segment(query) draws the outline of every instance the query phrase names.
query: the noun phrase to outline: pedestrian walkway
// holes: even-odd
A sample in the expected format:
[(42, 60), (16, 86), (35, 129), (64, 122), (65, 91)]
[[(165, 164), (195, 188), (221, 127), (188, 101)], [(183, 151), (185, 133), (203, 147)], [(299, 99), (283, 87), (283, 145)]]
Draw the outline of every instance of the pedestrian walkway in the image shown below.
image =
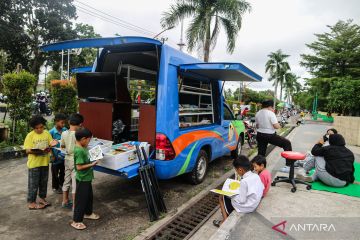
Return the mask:
[[(276, 186), (271, 188), (267, 196), (262, 201), (256, 212), (249, 214), (232, 214), (220, 229), (212, 226), (212, 220), (222, 218), (219, 212), (215, 215), (191, 238), (192, 240), (209, 239), (274, 239), (311, 237), (313, 233), (303, 231), (295, 232), (295, 230), (289, 231), (289, 224), (285, 228), (286, 235), (272, 229), (274, 225), (284, 222), (288, 223), (295, 222), (303, 222), (308, 223), (322, 219), (328, 223), (340, 224), (338, 219), (343, 218), (342, 223), (350, 223), (359, 222), (360, 212), (360, 198), (351, 197), (327, 192), (313, 190), (307, 191), (305, 186), (299, 185), (296, 193), (290, 193), (291, 185), (284, 183), (280, 183)], [(294, 129), (288, 137), (292, 144), (294, 151), (305, 152), (310, 151), (312, 147), (321, 137), (329, 126), (310, 123), (300, 126)], [(276, 147), (267, 158), (268, 162), (268, 169), (272, 172), (272, 176), (275, 177), (279, 170), (285, 165), (285, 161), (280, 156), (282, 149)], [(341, 231), (349, 230), (346, 234), (346, 239), (358, 239), (360, 232), (350, 231), (350, 225), (347, 230), (345, 225), (338, 226)], [(350, 146), (355, 155), (356, 161), (360, 161), (360, 147)], [(330, 240), (332, 235), (316, 235), (315, 240), (323, 236)], [(336, 238), (340, 238), (340, 236), (335, 234)]]

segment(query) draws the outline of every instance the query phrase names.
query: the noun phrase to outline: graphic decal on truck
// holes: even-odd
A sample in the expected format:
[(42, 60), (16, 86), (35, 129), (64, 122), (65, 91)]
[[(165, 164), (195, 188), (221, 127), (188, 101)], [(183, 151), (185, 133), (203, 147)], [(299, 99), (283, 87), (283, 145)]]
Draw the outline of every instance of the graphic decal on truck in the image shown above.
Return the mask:
[(206, 138), (214, 138), (218, 139), (222, 141), (225, 141), (221, 136), (216, 133), (212, 131), (204, 130), (198, 130), (183, 134), (174, 140), (172, 143), (174, 149), (177, 157), (185, 148), (196, 141)]
[(193, 152), (195, 149), (198, 143), (197, 141), (191, 149), (188, 155), (187, 156), (185, 161), (181, 169), (180, 170), (177, 175), (179, 175), (185, 173), (186, 170), (190, 162)]

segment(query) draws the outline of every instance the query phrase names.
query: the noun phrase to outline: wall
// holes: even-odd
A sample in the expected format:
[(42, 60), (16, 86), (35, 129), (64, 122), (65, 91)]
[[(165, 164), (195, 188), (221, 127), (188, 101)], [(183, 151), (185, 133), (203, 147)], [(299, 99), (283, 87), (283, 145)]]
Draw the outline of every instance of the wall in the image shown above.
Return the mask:
[(339, 116), (335, 116), (334, 119), (333, 127), (339, 131), (339, 133), (343, 135), (348, 145), (355, 145), (360, 146), (360, 117), (351, 117)]

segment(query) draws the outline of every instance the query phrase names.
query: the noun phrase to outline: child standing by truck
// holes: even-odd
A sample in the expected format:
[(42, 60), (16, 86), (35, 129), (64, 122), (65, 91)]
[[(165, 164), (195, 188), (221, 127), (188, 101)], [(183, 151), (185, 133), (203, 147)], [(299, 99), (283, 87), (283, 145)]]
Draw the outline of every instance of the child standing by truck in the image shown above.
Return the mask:
[[(52, 205), (46, 201), (48, 176), (49, 168), (50, 152), (50, 148), (56, 145), (58, 142), (53, 140), (49, 132), (45, 130), (46, 120), (41, 116), (33, 116), (30, 121), (29, 124), (33, 130), (27, 134), (24, 143), (24, 147), (28, 156), (27, 166), (28, 168), (28, 194), (27, 198), (29, 210), (34, 210), (43, 209), (46, 207)], [(36, 202), (37, 195), (39, 195), (39, 203)]]
[(73, 219), (71, 226), (78, 230), (82, 230), (86, 228), (86, 226), (83, 222), (84, 217), (86, 219), (96, 220), (100, 218), (97, 214), (93, 213), (93, 200), (92, 181), (94, 177), (93, 168), (97, 163), (97, 161), (90, 162), (89, 154), (87, 148), (93, 134), (87, 128), (81, 128), (76, 131), (75, 135), (76, 139), (76, 145), (74, 150), (74, 154), (76, 174), (76, 188), (75, 205)]
[[(52, 149), (51, 163), (52, 183), (52, 188), (54, 193), (62, 194), (62, 188), (64, 180), (65, 170), (64, 161), (64, 157), (61, 153), (61, 151), (56, 149)], [(54, 119), (55, 125), (49, 132), (51, 134), (52, 138), (59, 141), (56, 147), (60, 149), (60, 146), (61, 134), (67, 130), (65, 126), (65, 122), (67, 118), (65, 114), (59, 113), (57, 114), (56, 114)]]
[[(80, 128), (84, 120), (82, 115), (76, 113), (69, 116), (69, 123), (70, 127), (68, 131), (62, 133), (61, 140), (61, 148), (65, 148), (66, 153), (65, 156), (65, 175), (63, 187), (63, 196), (62, 207), (71, 209), (75, 198), (76, 184), (75, 178), (74, 159), (74, 149), (76, 142), (75, 135), (75, 131)], [(70, 185), (72, 190), (72, 201), (69, 201), (69, 195)]]

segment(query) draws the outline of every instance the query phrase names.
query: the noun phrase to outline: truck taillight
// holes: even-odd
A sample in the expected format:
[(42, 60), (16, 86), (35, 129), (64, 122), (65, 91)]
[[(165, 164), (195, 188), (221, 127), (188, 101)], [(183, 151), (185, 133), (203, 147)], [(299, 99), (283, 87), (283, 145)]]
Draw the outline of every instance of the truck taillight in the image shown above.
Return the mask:
[(156, 159), (161, 160), (171, 160), (175, 158), (175, 152), (170, 141), (165, 134), (157, 133), (156, 136)]

